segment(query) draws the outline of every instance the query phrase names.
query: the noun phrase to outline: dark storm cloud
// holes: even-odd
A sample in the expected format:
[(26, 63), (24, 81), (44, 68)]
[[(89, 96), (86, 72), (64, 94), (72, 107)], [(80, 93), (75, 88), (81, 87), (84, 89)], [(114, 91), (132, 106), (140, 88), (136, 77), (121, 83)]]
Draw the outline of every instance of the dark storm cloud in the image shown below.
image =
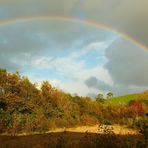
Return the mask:
[(88, 16), (87, 19), (92, 19), (97, 21), (97, 22), (106, 24), (109, 26), (110, 26), (115, 29), (130, 35), (134, 37), (132, 38), (136, 38), (146, 45), (148, 46), (148, 27), (147, 29), (148, 23), (148, 8), (147, 10), (148, 1), (144, 0), (102, 0), (94, 1), (89, 0), (85, 1), (85, 6), (83, 3), (83, 9), (87, 12)]
[(132, 44), (132, 43), (125, 40), (119, 39), (120, 40), (116, 40), (106, 51), (106, 56), (108, 60), (107, 64), (105, 66), (108, 70), (114, 82), (118, 84), (130, 85), (141, 86), (148, 86), (148, 51), (140, 48), (137, 46)]
[(85, 83), (89, 88), (94, 88), (100, 90), (111, 91), (115, 93), (117, 95), (121, 95), (127, 93), (133, 93), (143, 91), (147, 89), (148, 89), (148, 51), (141, 48), (126, 40), (124, 40), (120, 38), (115, 41), (106, 49), (105, 54), (106, 59), (107, 57), (107, 62), (104, 66), (105, 70), (106, 68), (112, 79), (113, 83), (111, 86), (99, 80), (95, 77), (91, 77), (86, 80)]
[(93, 77), (88, 78), (85, 82), (85, 84), (86, 84), (88, 88), (92, 88), (99, 89), (105, 91), (109, 91), (111, 87), (109, 87), (111, 86), (105, 83), (105, 82), (100, 80), (95, 77), (91, 76)]
[(7, 20), (12, 19), (18, 17), (42, 16), (74, 16), (79, 17), (83, 19), (90, 20), (94, 20), (98, 22), (99, 23), (103, 23), (108, 25), (115, 29), (126, 33), (136, 38), (146, 45), (148, 46), (148, 11), (147, 7), (148, 5), (148, 1), (146, 0), (91, 0), (56, 0), (41, 0), (43, 1), (37, 0), (27, 0), (23, 1), (17, 0), (0, 0), (0, 20)]

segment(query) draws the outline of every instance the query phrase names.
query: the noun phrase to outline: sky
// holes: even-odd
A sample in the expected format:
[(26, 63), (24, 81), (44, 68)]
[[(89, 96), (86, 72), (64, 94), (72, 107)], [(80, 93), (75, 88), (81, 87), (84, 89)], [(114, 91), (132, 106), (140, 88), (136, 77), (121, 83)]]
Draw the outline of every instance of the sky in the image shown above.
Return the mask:
[[(83, 96), (94, 96), (99, 93), (105, 93), (111, 91), (116, 95), (122, 95), (130, 93), (140, 92), (148, 89), (148, 22), (148, 8), (147, 10), (148, 0), (64, 0), (4, 0), (0, 0), (0, 67), (6, 69), (11, 72), (19, 71), (21, 75), (29, 77), (32, 82), (36, 82), (40, 85), (42, 81), (47, 80), (54, 86), (72, 94), (77, 94)], [(90, 21), (95, 22), (95, 24), (89, 23)]]

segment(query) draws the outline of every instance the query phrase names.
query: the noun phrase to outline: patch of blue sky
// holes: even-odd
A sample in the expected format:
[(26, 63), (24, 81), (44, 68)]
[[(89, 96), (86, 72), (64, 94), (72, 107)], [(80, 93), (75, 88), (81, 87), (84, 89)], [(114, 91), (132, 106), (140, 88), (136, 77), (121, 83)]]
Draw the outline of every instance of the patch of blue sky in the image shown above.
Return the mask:
[(94, 68), (97, 66), (105, 64), (106, 60), (105, 56), (100, 54), (101, 55), (97, 54), (97, 52), (96, 51), (93, 51), (89, 52), (86, 54), (76, 59), (79, 60), (84, 60), (85, 62), (85, 68), (89, 69)]
[(74, 45), (71, 45), (71, 47), (67, 49), (61, 50), (63, 49), (59, 50), (61, 49), (55, 49), (57, 48), (53, 46), (52, 49), (48, 48), (45, 49), (46, 53), (46, 56), (59, 57), (65, 57), (71, 55), (73, 53), (81, 51), (81, 40), (80, 42), (76, 42), (72, 44)]
[(52, 50), (48, 48), (46, 50), (45, 48), (46, 54), (46, 56), (55, 57), (64, 57), (68, 56), (71, 52), (71, 50), (59, 50), (52, 48)]
[(57, 72), (56, 70), (52, 69), (43, 69), (45, 70), (41, 69), (34, 69), (32, 70), (23, 72), (20, 74), (25, 76), (28, 75), (31, 77), (37, 77), (45, 79), (43, 80), (55, 79), (59, 80), (63, 82), (70, 82), (71, 80)]

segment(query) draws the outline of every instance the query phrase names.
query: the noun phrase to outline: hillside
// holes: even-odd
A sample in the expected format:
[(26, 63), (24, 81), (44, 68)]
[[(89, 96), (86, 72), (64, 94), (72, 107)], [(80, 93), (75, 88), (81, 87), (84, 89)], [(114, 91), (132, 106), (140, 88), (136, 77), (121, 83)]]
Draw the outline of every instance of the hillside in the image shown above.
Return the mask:
[[(0, 69), (0, 134), (17, 135), (23, 133), (32, 133), (37, 132), (46, 133), (52, 129), (61, 128), (66, 128), (101, 124), (104, 125), (115, 125), (115, 124), (141, 128), (142, 127), (141, 131), (145, 132), (147, 129), (147, 124), (145, 127), (145, 123), (148, 123), (146, 116), (148, 112), (147, 97), (148, 99), (148, 91), (144, 93), (140, 94), (127, 95), (106, 100), (105, 103), (96, 99), (96, 100), (89, 97), (73, 96), (58, 89), (54, 87), (47, 81), (43, 82), (40, 89), (34, 84), (26, 77), (22, 77), (18, 72), (14, 73), (10, 73), (5, 70)], [(130, 101), (136, 99), (129, 104)]]
[(129, 103), (130, 101), (135, 100), (137, 99), (137, 95), (139, 94), (128, 94), (130, 95), (119, 96), (108, 99), (105, 100), (105, 104), (108, 105), (112, 105), (121, 104), (125, 104), (125, 105)]

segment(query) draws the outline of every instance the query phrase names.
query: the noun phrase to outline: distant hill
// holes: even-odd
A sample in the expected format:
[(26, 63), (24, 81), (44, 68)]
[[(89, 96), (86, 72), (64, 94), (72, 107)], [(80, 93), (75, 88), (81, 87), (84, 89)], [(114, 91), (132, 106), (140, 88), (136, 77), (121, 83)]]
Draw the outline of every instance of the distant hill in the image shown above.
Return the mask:
[(139, 94), (128, 94), (130, 95), (119, 96), (108, 99), (105, 100), (105, 104), (107, 105), (114, 104), (114, 105), (119, 104), (127, 104), (131, 101), (137, 99), (137, 95)]

